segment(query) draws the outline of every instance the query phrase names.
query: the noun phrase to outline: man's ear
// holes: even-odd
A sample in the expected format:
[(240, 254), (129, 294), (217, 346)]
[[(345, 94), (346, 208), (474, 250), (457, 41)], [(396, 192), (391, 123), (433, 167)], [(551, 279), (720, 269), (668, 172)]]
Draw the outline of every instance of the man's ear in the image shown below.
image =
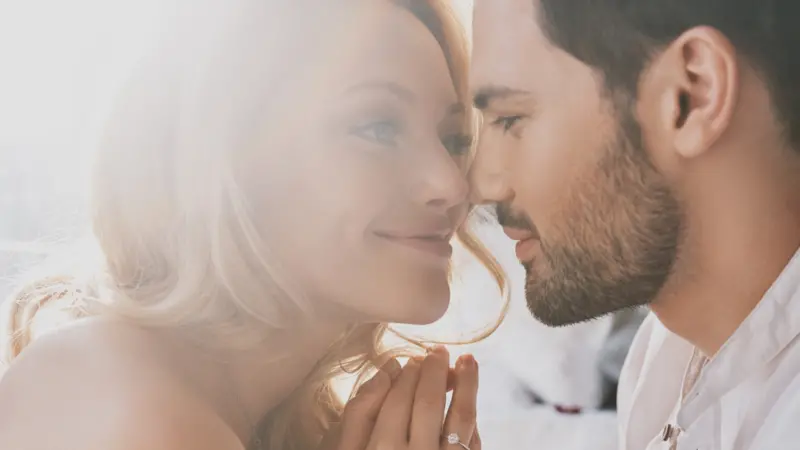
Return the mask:
[(729, 126), (738, 101), (739, 73), (735, 49), (725, 36), (715, 29), (703, 26), (690, 29), (674, 40), (650, 68), (651, 73), (662, 73), (657, 78), (659, 96), (658, 100), (660, 119), (658, 123), (664, 128), (658, 133), (671, 139), (674, 151), (682, 158), (694, 158), (708, 151)]

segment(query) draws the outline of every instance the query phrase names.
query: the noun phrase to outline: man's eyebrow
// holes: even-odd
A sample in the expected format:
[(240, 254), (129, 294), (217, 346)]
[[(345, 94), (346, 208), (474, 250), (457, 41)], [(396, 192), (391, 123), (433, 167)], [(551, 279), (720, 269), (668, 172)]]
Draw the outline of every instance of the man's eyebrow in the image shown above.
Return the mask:
[(491, 85), (481, 87), (477, 90), (473, 98), (473, 102), (475, 107), (480, 110), (485, 110), (492, 101), (517, 96), (525, 96), (530, 95), (530, 92), (523, 90), (511, 88), (506, 86)]
[(415, 96), (412, 91), (394, 82), (377, 80), (378, 81), (368, 81), (357, 84), (347, 89), (347, 93), (356, 92), (366, 90), (380, 90), (387, 91), (399, 99), (407, 103), (414, 103), (415, 99)]

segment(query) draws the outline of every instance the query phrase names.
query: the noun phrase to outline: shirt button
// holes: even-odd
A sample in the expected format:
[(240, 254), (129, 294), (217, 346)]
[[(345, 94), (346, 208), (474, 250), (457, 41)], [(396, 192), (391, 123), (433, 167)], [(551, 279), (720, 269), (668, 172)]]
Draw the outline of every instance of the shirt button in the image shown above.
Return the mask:
[(662, 441), (665, 442), (669, 441), (671, 436), (673, 432), (673, 428), (671, 424), (666, 424), (662, 431)]

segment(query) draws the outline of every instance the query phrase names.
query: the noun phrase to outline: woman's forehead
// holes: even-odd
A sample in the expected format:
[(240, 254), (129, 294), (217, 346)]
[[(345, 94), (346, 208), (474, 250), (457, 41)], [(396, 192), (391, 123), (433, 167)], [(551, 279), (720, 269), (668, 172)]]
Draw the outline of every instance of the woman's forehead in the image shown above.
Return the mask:
[(341, 34), (335, 37), (335, 43), (328, 42), (328, 47), (335, 57), (329, 58), (321, 57), (331, 65), (329, 74), (343, 81), (384, 80), (397, 82), (418, 93), (421, 98), (440, 103), (452, 104), (458, 101), (444, 51), (430, 30), (410, 12), (388, 1), (373, 1), (354, 12), (347, 26), (341, 28)]

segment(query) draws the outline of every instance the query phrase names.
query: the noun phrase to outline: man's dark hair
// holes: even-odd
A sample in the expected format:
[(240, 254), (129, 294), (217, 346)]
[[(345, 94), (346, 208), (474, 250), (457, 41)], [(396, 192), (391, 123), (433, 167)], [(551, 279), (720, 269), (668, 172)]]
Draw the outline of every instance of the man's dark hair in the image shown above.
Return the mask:
[(639, 77), (653, 53), (667, 45), (686, 31), (697, 26), (710, 26), (724, 34), (747, 62), (757, 70), (769, 88), (776, 114), (783, 126), (788, 142), (800, 152), (800, 0), (538, 0), (541, 25), (545, 33), (553, 43), (603, 74), (606, 87), (612, 92), (635, 95)]

